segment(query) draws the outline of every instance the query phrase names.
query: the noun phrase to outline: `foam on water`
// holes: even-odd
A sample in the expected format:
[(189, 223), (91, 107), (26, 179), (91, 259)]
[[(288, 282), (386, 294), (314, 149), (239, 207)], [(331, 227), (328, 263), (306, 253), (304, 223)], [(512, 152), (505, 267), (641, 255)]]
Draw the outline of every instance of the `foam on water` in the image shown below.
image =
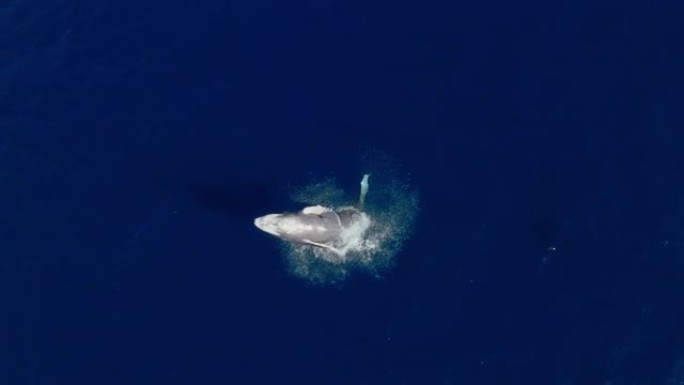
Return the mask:
[[(354, 271), (369, 273), (374, 276), (379, 276), (393, 265), (394, 258), (401, 250), (405, 241), (410, 237), (419, 208), (419, 199), (416, 190), (410, 186), (408, 175), (402, 172), (396, 163), (385, 154), (377, 151), (362, 156), (362, 165), (359, 177), (365, 173), (371, 174), (368, 193), (364, 207), (364, 212), (358, 214), (354, 222), (342, 235), (340, 246), (342, 253), (336, 253), (328, 249), (306, 245), (283, 242), (283, 247), (292, 273), (313, 283), (320, 284), (340, 283)], [(359, 191), (358, 185), (348, 189), (349, 195), (339, 187), (334, 177), (330, 176), (322, 180), (315, 180), (292, 190), (290, 194), (293, 200), (308, 205), (321, 205), (334, 209), (342, 208), (357, 199)]]

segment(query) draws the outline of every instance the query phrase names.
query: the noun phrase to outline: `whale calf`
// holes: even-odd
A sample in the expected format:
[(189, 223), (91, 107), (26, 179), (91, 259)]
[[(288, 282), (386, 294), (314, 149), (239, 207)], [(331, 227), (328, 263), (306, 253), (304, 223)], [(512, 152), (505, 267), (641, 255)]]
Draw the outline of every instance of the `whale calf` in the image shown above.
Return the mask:
[(259, 217), (254, 220), (255, 226), (265, 232), (275, 236), (284, 241), (314, 246), (330, 250), (338, 255), (343, 256), (348, 245), (353, 241), (352, 236), (361, 237), (370, 224), (370, 220), (367, 214), (362, 211), (368, 189), (368, 179), (370, 175), (366, 173), (361, 182), (361, 193), (356, 206), (347, 206), (335, 209), (318, 205), (306, 207), (299, 212), (270, 214)]

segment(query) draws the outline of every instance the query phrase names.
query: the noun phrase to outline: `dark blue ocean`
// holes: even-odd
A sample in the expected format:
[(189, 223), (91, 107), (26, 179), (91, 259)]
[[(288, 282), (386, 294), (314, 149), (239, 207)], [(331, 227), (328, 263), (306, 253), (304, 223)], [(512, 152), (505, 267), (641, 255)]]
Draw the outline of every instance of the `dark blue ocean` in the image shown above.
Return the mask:
[[(323, 385), (647, 385), (684, 384), (684, 150), (684, 4), (678, 1), (352, 1), (224, 1), (0, 0), (0, 385), (270, 384)], [(313, 281), (294, 274), (278, 240), (254, 227), (255, 216), (300, 208), (288, 195), (293, 187), (330, 174), (353, 195), (364, 172), (361, 159), (369, 150), (388, 154), (421, 199), (415, 225), (388, 266), (377, 271), (353, 271), (336, 282)]]

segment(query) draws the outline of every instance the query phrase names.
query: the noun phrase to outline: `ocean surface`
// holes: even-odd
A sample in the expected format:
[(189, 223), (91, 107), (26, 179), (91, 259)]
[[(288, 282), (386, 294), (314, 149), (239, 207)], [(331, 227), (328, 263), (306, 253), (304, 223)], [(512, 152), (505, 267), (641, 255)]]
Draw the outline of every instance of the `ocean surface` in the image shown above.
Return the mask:
[[(325, 385), (510, 385), (675, 385), (684, 383), (684, 67), (684, 3), (677, 1), (344, 1), (226, 1), (0, 0), (0, 385), (270, 384)], [(420, 200), (416, 221), (389, 262), (377, 270), (351, 269), (343, 279), (310, 279), (294, 272), (280, 241), (253, 226), (255, 216), (302, 208), (291, 199), (293, 188), (330, 176), (354, 196), (369, 152), (385, 154)], [(369, 199), (382, 183), (371, 179)]]

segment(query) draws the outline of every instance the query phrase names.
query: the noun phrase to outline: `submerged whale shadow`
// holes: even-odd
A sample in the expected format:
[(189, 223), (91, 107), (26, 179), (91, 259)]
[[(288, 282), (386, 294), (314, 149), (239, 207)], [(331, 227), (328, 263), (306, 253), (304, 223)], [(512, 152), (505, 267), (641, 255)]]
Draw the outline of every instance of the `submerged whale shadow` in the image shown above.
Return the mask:
[(195, 201), (205, 208), (219, 214), (240, 219), (253, 219), (258, 213), (262, 212), (273, 204), (273, 198), (265, 185), (254, 181), (243, 181), (238, 183), (224, 184), (211, 184), (195, 182), (191, 183), (186, 183), (185, 187), (192, 196)]
[(173, 191), (180, 192), (196, 204), (211, 212), (242, 221), (247, 219), (250, 223), (254, 218), (271, 208), (278, 205), (279, 201), (273, 193), (271, 186), (264, 181), (260, 181), (253, 178), (236, 176), (234, 175), (217, 183), (214, 178), (205, 178), (159, 177), (155, 178), (157, 184)]

